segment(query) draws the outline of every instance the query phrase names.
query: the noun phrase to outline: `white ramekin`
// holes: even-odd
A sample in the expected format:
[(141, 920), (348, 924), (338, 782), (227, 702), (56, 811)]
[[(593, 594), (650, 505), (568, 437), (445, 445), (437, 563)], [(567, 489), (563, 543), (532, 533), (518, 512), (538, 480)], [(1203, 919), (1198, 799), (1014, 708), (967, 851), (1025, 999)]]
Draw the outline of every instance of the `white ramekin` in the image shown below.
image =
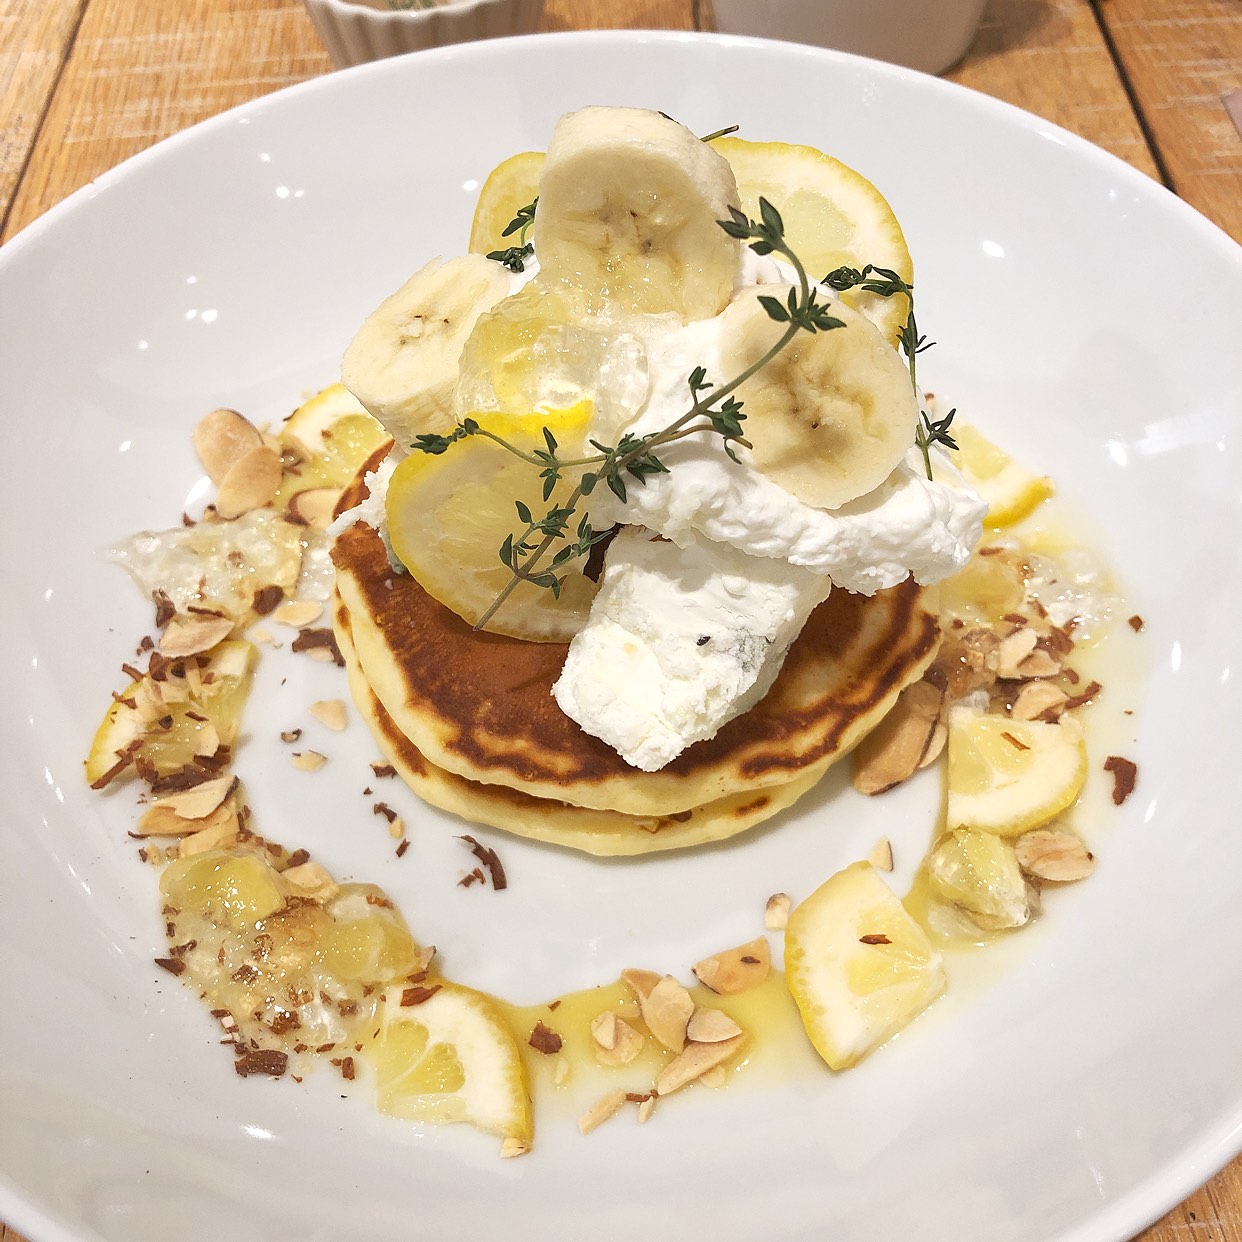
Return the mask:
[(339, 68), (400, 54), (455, 43), (538, 31), (545, 0), (451, 0), (426, 9), (392, 9), (382, 0), (304, 0), (305, 7), (334, 65)]

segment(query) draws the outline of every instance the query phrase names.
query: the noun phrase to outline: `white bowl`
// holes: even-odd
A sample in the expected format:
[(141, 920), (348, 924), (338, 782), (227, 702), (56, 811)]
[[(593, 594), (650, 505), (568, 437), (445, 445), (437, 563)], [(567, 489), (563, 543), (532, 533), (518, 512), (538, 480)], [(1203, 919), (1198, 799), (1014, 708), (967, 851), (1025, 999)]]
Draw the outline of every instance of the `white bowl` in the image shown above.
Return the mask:
[[(221, 115), (104, 175), (0, 249), (0, 409), (5, 410), (5, 587), (0, 619), (4, 795), (0, 811), (0, 1217), (41, 1242), (176, 1242), (505, 1237), (510, 1242), (701, 1235), (720, 1241), (1118, 1242), (1173, 1205), (1235, 1153), (1242, 1138), (1242, 779), (1238, 656), (1242, 353), (1242, 250), (1151, 179), (1048, 123), (929, 76), (814, 48), (719, 36), (609, 32), (478, 42), (328, 75)], [(201, 491), (189, 433), (200, 414), (223, 404), (272, 421), (338, 372), (341, 351), (367, 312), (431, 256), (464, 251), (478, 186), (500, 159), (545, 145), (559, 113), (590, 102), (657, 106), (703, 133), (737, 121), (745, 137), (819, 144), (872, 178), (895, 206), (916, 259), (926, 382), (1072, 498), (1144, 623), (1148, 686), (1119, 751), (1139, 762), (1137, 791), (1094, 838), (1100, 869), (1085, 884), (1050, 895), (1045, 919), (1016, 936), (987, 978), (959, 987), (858, 1069), (672, 1098), (642, 1127), (620, 1117), (584, 1139), (555, 1107), (542, 1115), (534, 1152), (500, 1162), (495, 1141), (461, 1127), (425, 1128), (377, 1116), (327, 1068), (295, 1083), (237, 1079), (205, 1007), (151, 959), (165, 952), (154, 873), (135, 860), (133, 795), (87, 791), (80, 760), (152, 608), (99, 550), (133, 530), (175, 521)], [(335, 873), (382, 883), (461, 981), (531, 1002), (607, 980), (631, 964), (682, 973), (705, 953), (752, 937), (770, 892), (799, 894), (889, 835), (901, 867), (914, 867), (931, 831), (941, 794), (934, 774), (867, 801), (838, 772), (792, 813), (723, 845), (681, 856), (596, 861), (474, 828), (501, 855), (511, 882), (503, 893), (455, 883), (472, 864), (453, 822), (388, 782), (382, 795), (406, 821), (411, 848), (401, 860), (367, 797), (375, 748), (356, 720), (343, 734), (315, 733), (306, 705), (345, 694), (337, 670), (289, 654), (265, 649), (237, 763), (264, 834), (305, 847)], [(294, 773), (278, 733), (298, 723), (332, 760), (320, 773)]]
[(449, 0), (429, 8), (393, 9), (381, 0), (304, 0), (305, 7), (335, 67), (341, 68), (383, 58), (444, 45), (535, 32), (539, 28), (545, 0)]

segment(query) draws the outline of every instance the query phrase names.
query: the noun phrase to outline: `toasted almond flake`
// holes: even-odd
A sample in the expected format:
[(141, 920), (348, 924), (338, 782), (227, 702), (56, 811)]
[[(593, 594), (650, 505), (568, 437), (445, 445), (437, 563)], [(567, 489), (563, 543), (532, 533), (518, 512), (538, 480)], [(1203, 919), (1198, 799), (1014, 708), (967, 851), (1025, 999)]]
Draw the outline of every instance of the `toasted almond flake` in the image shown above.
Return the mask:
[(503, 1140), (500, 1151), (500, 1156), (505, 1159), (517, 1157), (528, 1153), (531, 1149), (531, 1143), (514, 1136), (507, 1136)]
[(680, 1052), (685, 1045), (687, 1024), (694, 1009), (694, 1003), (687, 990), (672, 975), (664, 975), (640, 1002), (640, 1011), (643, 1019), (654, 1038), (663, 1046), (674, 1052)]
[(209, 720), (202, 723), (202, 727), (197, 731), (194, 741), (194, 753), (196, 757), (204, 757), (209, 758), (215, 755), (221, 746), (221, 740), (217, 727)]
[(298, 895), (308, 897), (320, 903), (328, 902), (339, 892), (339, 887), (325, 868), (315, 862), (309, 861), (286, 869), (280, 874), (283, 880), (297, 891)]
[(347, 727), (348, 718), (344, 702), (340, 699), (330, 699), (313, 702), (309, 707), (309, 711), (312, 716), (326, 727), (335, 731), (342, 731)]
[(658, 1098), (656, 1094), (653, 1093), (648, 1095), (638, 1103), (638, 1119), (639, 1123), (646, 1123), (650, 1118), (654, 1112)]
[(940, 721), (945, 699), (944, 688), (925, 678), (907, 687), (876, 729), (864, 738), (854, 752), (852, 782), (856, 791), (869, 795), (882, 793), (907, 779), (917, 771)]
[(256, 625), (250, 628), (247, 632), (247, 636), (253, 643), (264, 645), (277, 646), (274, 636), (266, 627)]
[(184, 858), (231, 845), (238, 839), (240, 830), (238, 822), (234, 818), (232, 822), (216, 824), (202, 829), (183, 839), (178, 849), (178, 858)]
[(616, 1114), (626, 1102), (626, 1093), (624, 1089), (616, 1089), (606, 1094), (578, 1118), (578, 1127), (581, 1134), (585, 1136)]
[(792, 902), (789, 894), (781, 892), (770, 896), (765, 904), (764, 925), (766, 930), (775, 931), (784, 930), (787, 925)]
[(179, 659), (205, 653), (229, 636), (234, 627), (234, 621), (229, 617), (179, 614), (172, 618), (160, 638), (158, 646), (159, 653), (169, 659)]
[(292, 759), (294, 766), (301, 771), (314, 772), (322, 768), (327, 762), (327, 757), (320, 753), (312, 750), (304, 752), (293, 752)]
[(1065, 708), (1068, 701), (1068, 695), (1057, 686), (1044, 681), (1033, 680), (1024, 684), (1013, 702), (1010, 713), (1012, 719), (1022, 721), (1043, 720), (1050, 721), (1055, 720)]
[(291, 600), (283, 603), (275, 609), (271, 616), (274, 621), (295, 628), (300, 628), (313, 623), (322, 616), (323, 606), (321, 602), (310, 600), (301, 601)]
[(339, 488), (322, 487), (305, 490), (297, 493), (289, 499), (288, 508), (293, 518), (315, 529), (325, 529), (332, 524), (336, 505), (341, 495)]
[(718, 994), (732, 995), (749, 990), (765, 981), (770, 970), (770, 949), (766, 938), (760, 937), (755, 940), (704, 959), (693, 967), (694, 973), (703, 984)]
[(263, 444), (263, 438), (258, 429), (236, 410), (221, 407), (206, 415), (196, 424), (193, 434), (193, 445), (198, 458), (212, 481), (219, 486), (235, 464), (256, 448)]
[(1063, 830), (1041, 828), (1025, 833), (1016, 840), (1015, 849), (1020, 867), (1029, 875), (1045, 881), (1068, 883), (1084, 879), (1096, 869), (1095, 857), (1087, 848), (1084, 842), (1074, 834)]
[(919, 769), (928, 767), (938, 759), (943, 752), (947, 743), (948, 733), (947, 724), (942, 720), (935, 725), (923, 756), (919, 763)]
[(742, 1029), (731, 1016), (718, 1009), (700, 1007), (695, 1009), (688, 1023), (686, 1033), (688, 1040), (697, 1043), (717, 1043), (731, 1039), (742, 1033)]
[(621, 977), (630, 987), (640, 1002), (645, 999), (660, 980), (661, 976), (655, 972), (639, 969), (630, 968), (622, 971)]
[(622, 1018), (617, 1016), (611, 1033), (612, 1045), (606, 1047), (595, 1040), (594, 1052), (596, 1061), (601, 1064), (614, 1067), (630, 1063), (643, 1049), (645, 1040), (642, 1034)]
[(148, 808), (139, 821), (134, 834), (142, 837), (161, 836), (184, 836), (207, 828), (227, 824), (238, 826), (235, 807), (231, 801), (223, 804), (207, 816), (200, 819), (186, 819), (166, 805), (157, 803)]
[(598, 1047), (607, 1050), (611, 1050), (615, 1047), (618, 1017), (614, 1011), (606, 1010), (599, 1014), (592, 1020), (590, 1028), (592, 1039)]
[(236, 777), (230, 774), (203, 782), (188, 790), (166, 795), (157, 800), (152, 809), (166, 807), (182, 818), (189, 820), (200, 820), (216, 811), (236, 788), (238, 781)]
[(715, 1043), (691, 1043), (662, 1069), (656, 1080), (656, 1091), (661, 1096), (671, 1094), (724, 1062), (739, 1049), (745, 1038), (745, 1034), (739, 1034), (731, 1039)]
[(1063, 670), (1059, 660), (1051, 653), (1041, 648), (1036, 648), (1018, 664), (1018, 676), (1027, 679), (1044, 678), (1054, 676)]
[(886, 837), (880, 837), (867, 859), (876, 868), (890, 873), (894, 866), (894, 859), (891, 841)]
[(1039, 634), (1032, 628), (1023, 626), (1001, 639), (996, 654), (996, 674), (1003, 679), (1017, 679), (1024, 675), (1018, 670), (1022, 662), (1035, 650)]
[(268, 504), (277, 492), (283, 476), (283, 467), (280, 455), (266, 444), (260, 443), (232, 464), (219, 485), (215, 508), (221, 519), (230, 520)]

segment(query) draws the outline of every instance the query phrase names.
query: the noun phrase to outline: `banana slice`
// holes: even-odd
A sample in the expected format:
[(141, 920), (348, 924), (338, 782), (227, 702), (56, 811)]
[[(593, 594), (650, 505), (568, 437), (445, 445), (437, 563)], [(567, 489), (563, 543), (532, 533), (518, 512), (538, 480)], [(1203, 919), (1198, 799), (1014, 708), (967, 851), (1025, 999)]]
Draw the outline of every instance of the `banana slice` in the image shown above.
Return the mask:
[(473, 253), (442, 262), (434, 260), (423, 267), (369, 316), (350, 343), (342, 362), (342, 381), (399, 444), (407, 447), (419, 433), (447, 433), (454, 425), (453, 389), (457, 381), (462, 348), (480, 315), (500, 302), (509, 292), (509, 277), (502, 265)]
[(717, 225), (741, 199), (729, 163), (685, 127), (655, 112), (631, 108), (589, 107), (562, 117), (554, 132), (541, 177), (535, 228), (536, 251), (543, 275), (585, 292), (590, 303), (636, 313), (677, 313), (684, 321), (711, 318), (724, 308), (732, 292), (740, 245)]
[[(833, 303), (832, 314), (846, 326), (813, 334), (803, 331), (738, 389), (746, 417), (744, 432), (754, 446), (750, 458), (757, 469), (807, 505), (832, 510), (876, 488), (893, 471), (914, 441), (919, 405), (905, 363), (872, 323), (843, 304)], [(785, 328), (771, 319), (757, 299), (762, 294), (784, 302), (791, 286), (764, 285), (743, 294), (722, 314), (722, 374), (736, 376), (761, 359)]]

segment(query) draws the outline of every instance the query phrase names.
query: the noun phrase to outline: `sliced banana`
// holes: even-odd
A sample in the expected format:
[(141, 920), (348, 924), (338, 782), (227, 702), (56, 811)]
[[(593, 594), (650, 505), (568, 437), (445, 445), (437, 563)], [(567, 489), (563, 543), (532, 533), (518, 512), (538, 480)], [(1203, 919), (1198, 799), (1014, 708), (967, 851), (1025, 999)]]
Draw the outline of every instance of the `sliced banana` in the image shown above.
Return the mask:
[[(874, 489), (893, 471), (913, 442), (918, 418), (917, 399), (905, 363), (872, 322), (843, 304), (834, 302), (831, 313), (846, 326), (813, 334), (803, 331), (736, 391), (746, 416), (744, 432), (753, 445), (751, 461), (758, 470), (808, 505), (832, 510)], [(757, 299), (763, 294), (784, 303), (791, 286), (766, 285), (744, 292), (722, 315), (722, 373), (734, 377), (761, 359), (786, 328), (772, 319)]]
[(586, 294), (590, 305), (635, 313), (677, 313), (684, 321), (711, 318), (724, 308), (732, 292), (739, 259), (739, 244), (717, 225), (741, 199), (729, 162), (680, 124), (654, 112), (634, 108), (589, 107), (562, 117), (554, 132), (540, 180), (535, 230), (536, 251), (544, 277), (558, 280)]
[(480, 255), (470, 254), (444, 261), (432, 260), (376, 309), (357, 332), (342, 360), (342, 381), (401, 446), (408, 446), (419, 433), (447, 433), (454, 425), (453, 390), (458, 378), (461, 349), (479, 317), (509, 293), (509, 277), (503, 266)]

